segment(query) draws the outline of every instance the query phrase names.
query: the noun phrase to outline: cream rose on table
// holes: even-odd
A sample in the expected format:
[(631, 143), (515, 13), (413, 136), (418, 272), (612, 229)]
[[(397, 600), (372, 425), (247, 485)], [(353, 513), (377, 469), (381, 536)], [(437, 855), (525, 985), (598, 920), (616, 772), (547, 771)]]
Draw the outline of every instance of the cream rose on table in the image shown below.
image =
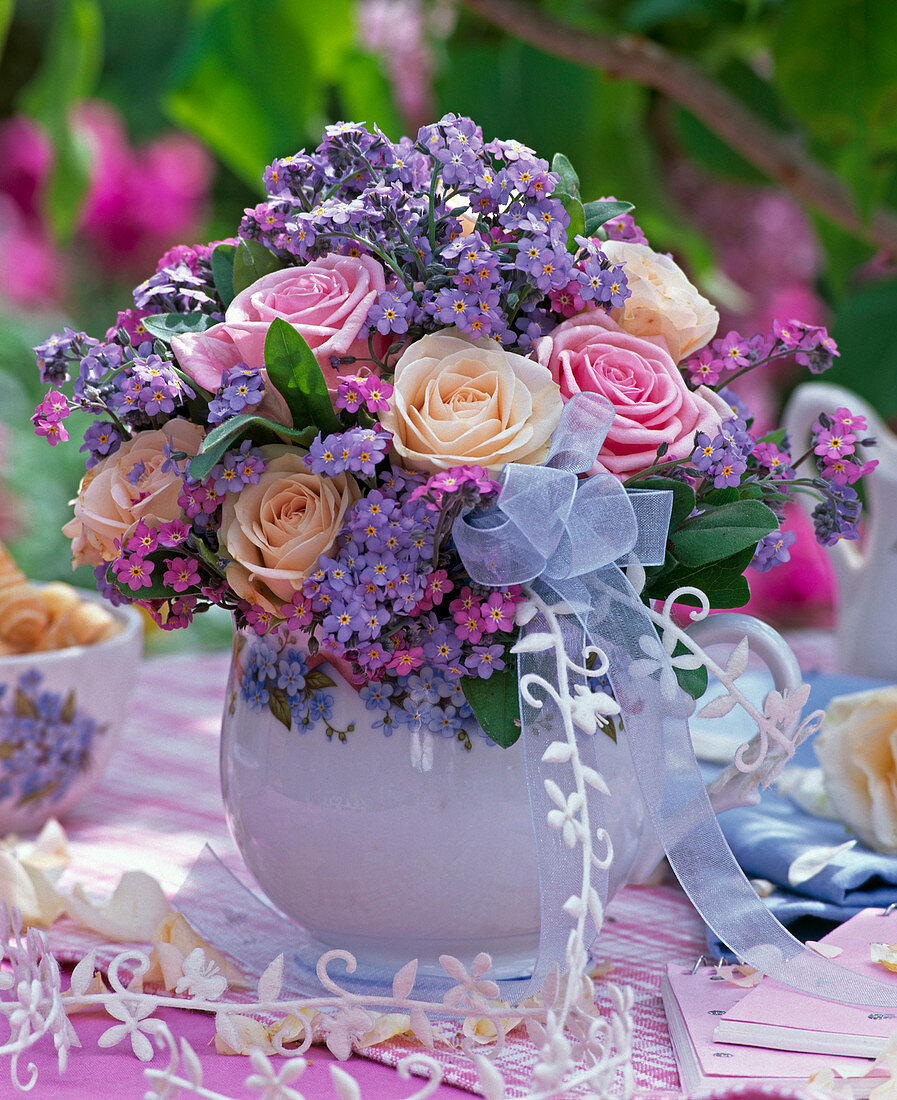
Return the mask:
[(347, 511), (361, 495), (357, 483), (348, 473), (327, 477), (310, 472), (301, 453), (286, 446), (270, 445), (259, 449), (267, 464), (257, 483), (245, 486), (238, 494), (228, 494), (223, 504), (219, 537), (220, 545), (233, 560), (226, 570), (227, 581), (237, 595), (275, 614), (280, 614), (282, 605), (289, 601), (315, 567), (318, 557), (331, 549), (344, 523)]
[(623, 306), (612, 309), (611, 316), (625, 331), (642, 338), (655, 340), (661, 337), (674, 362), (678, 363), (695, 353), (712, 339), (718, 327), (719, 317), (716, 308), (698, 292), (671, 257), (654, 251), (645, 244), (620, 241), (608, 241), (601, 244), (601, 251), (615, 264), (623, 264), (630, 293)]
[(823, 771), (826, 792), (833, 811), (869, 848), (889, 854), (897, 854), (897, 686), (836, 697), (827, 708), (823, 728), (814, 741), (816, 754)]
[(96, 566), (113, 560), (119, 555), (114, 541), (120, 539), (141, 520), (154, 528), (184, 516), (178, 500), (184, 485), (177, 471), (170, 468), (163, 450), (168, 447), (192, 456), (197, 453), (205, 432), (201, 426), (180, 418), (167, 421), (161, 429), (141, 431), (122, 444), (117, 451), (100, 461), (83, 476), (74, 506), (74, 518), (64, 526), (63, 533), (72, 539), (73, 565), (89, 564)]
[(382, 265), (370, 256), (328, 255), (297, 267), (289, 267), (267, 274), (236, 295), (226, 310), (224, 322), (203, 332), (173, 337), (172, 348), (182, 369), (195, 383), (212, 392), (219, 386), (223, 372), (241, 362), (264, 372), (264, 346), (269, 326), (276, 317), (287, 321), (303, 336), (317, 359), (329, 387), (335, 388), (337, 379), (330, 357), (352, 356), (367, 360), (369, 353), (367, 337), (361, 335), (371, 306), (386, 287)]
[(390, 408), (379, 414), (381, 423), (393, 434), (393, 449), (407, 469), (434, 472), (463, 464), (478, 465), (495, 472), (508, 462), (539, 464), (547, 457), (550, 437), (559, 420), (563, 404), (558, 386), (545, 367), (519, 354), (504, 350), (491, 341), (474, 341), (452, 329), (443, 333), (429, 334), (407, 348), (396, 364)]
[(724, 417), (731, 416), (731, 408), (711, 390), (702, 387), (696, 391), (689, 389), (672, 358), (660, 344), (641, 339), (622, 329), (601, 308), (578, 314), (532, 344), (538, 361), (551, 371), (565, 400), (580, 392), (603, 394), (613, 405), (615, 415), (598, 460), (610, 472), (623, 478), (636, 474), (654, 463), (658, 446), (668, 444), (666, 459), (685, 459), (693, 452), (695, 432), (703, 431), (713, 435)]

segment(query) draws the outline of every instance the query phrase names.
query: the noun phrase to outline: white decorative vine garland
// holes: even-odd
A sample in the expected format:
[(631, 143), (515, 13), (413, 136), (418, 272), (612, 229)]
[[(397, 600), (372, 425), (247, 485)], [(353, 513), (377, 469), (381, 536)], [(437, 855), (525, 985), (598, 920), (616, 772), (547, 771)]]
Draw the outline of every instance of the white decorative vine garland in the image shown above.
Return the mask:
[[(597, 1097), (633, 1095), (631, 988), (604, 985), (611, 1011), (603, 1016), (595, 1007), (593, 982), (588, 976), (587, 917), (600, 929), (605, 915), (592, 872), (606, 873), (613, 857), (609, 835), (589, 818), (588, 788), (609, 795), (604, 779), (581, 759), (577, 730), (595, 737), (599, 717), (614, 713), (617, 705), (607, 694), (570, 684), (570, 673), (592, 682), (608, 672), (607, 655), (593, 647), (584, 648), (581, 665), (567, 656), (560, 619), (571, 611), (565, 604), (550, 605), (532, 591), (518, 612), (522, 624), (539, 614), (547, 629), (523, 634), (516, 652), (555, 652), (555, 684), (534, 673), (522, 677), (521, 698), (537, 711), (551, 698), (562, 718), (542, 756), (542, 763), (566, 770), (543, 782), (550, 801), (547, 822), (581, 858), (580, 888), (562, 906), (571, 923), (562, 972), (556, 965), (547, 975), (539, 994), (513, 1008), (497, 1000), (498, 986), (488, 976), (491, 958), (480, 953), (469, 969), (453, 956), (441, 956), (443, 971), (456, 982), (439, 1005), (413, 997), (417, 964), (411, 961), (395, 973), (391, 996), (358, 995), (343, 989), (329, 970), (334, 963), (355, 971), (355, 957), (342, 950), (327, 951), (317, 963), (322, 996), (280, 999), (283, 957), (274, 960), (259, 979), (254, 1003), (221, 1002), (228, 982), (199, 947), (188, 956), (174, 997), (141, 991), (138, 980), (150, 967), (149, 955), (129, 949), (115, 957), (108, 968), (109, 990), (96, 981), (93, 952), (79, 962), (65, 991), (58, 963), (38, 930), (24, 930), (18, 910), (3, 911), (8, 973), (0, 973), (0, 1013), (7, 1018), (10, 1034), (0, 1053), (9, 1057), (11, 1083), (22, 1092), (35, 1087), (38, 1068), (30, 1061), (23, 1079), (19, 1059), (44, 1037), (52, 1037), (61, 1073), (77, 1038), (67, 1010), (88, 1007), (104, 1008), (114, 1022), (99, 1038), (99, 1046), (113, 1047), (127, 1040), (138, 1059), (149, 1062), (157, 1049), (169, 1052), (165, 1068), (147, 1067), (148, 1100), (168, 1100), (186, 1093), (209, 1100), (231, 1100), (202, 1084), (202, 1064), (186, 1039), (176, 1040), (168, 1026), (153, 1015), (157, 1009), (172, 1007), (215, 1014), (217, 1036), (235, 1050), (243, 1046), (236, 1018), (251, 1015), (291, 1019), (289, 1033), (271, 1028), (271, 1048), (287, 1059), (278, 1066), (257, 1048), (249, 1052), (253, 1070), (244, 1084), (268, 1100), (303, 1100), (294, 1086), (307, 1064), (303, 1056), (314, 1041), (324, 1042), (338, 1058), (346, 1058), (382, 1012), (406, 1014), (409, 1031), (430, 1051), (445, 1022), (489, 1021), (496, 1037), (484, 1047), (463, 1038), (461, 1046), (476, 1068), (480, 1092), (490, 1100), (501, 1100), (507, 1087), (496, 1061), (504, 1049), (509, 1017), (521, 1023), (537, 1050), (528, 1097), (537, 1100), (578, 1091)], [(735, 684), (748, 665), (747, 639), (737, 646), (724, 667), (717, 664), (670, 618), (673, 601), (688, 591), (702, 601), (692, 619), (702, 619), (709, 609), (703, 595), (690, 588), (673, 594), (661, 612), (649, 611), (660, 634), (641, 638), (645, 667), (630, 670), (635, 675), (662, 674), (664, 655), (679, 669), (704, 666), (723, 684), (726, 694), (703, 709), (706, 716), (722, 716), (738, 704), (756, 721), (759, 731), (750, 745), (742, 747), (722, 786), (744, 800), (755, 786), (768, 783), (819, 721), (818, 713), (797, 725), (806, 693), (768, 693), (761, 712)], [(424, 1100), (441, 1083), (443, 1072), (438, 1060), (423, 1052), (404, 1057), (398, 1064), (399, 1077), (424, 1076), (425, 1084), (404, 1100)], [(359, 1084), (344, 1068), (332, 1067), (333, 1084), (342, 1100), (363, 1100)], [(629, 568), (629, 578), (638, 587), (638, 568)], [(671, 658), (678, 642), (688, 653)]]

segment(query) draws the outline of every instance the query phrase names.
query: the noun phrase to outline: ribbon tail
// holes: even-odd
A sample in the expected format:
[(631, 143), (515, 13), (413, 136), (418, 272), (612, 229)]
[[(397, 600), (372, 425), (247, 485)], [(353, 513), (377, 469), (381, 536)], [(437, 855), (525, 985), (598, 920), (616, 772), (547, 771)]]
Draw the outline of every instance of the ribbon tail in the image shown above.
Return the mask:
[(897, 1007), (897, 988), (848, 970), (808, 949), (787, 931), (761, 901), (738, 864), (720, 828), (698, 768), (672, 663), (667, 656), (658, 656), (655, 670), (635, 676), (632, 668), (646, 672), (646, 653), (656, 654), (661, 647), (653, 623), (625, 576), (613, 565), (582, 581), (591, 592), (591, 605), (604, 613), (591, 615), (589, 633), (608, 654), (614, 694), (621, 707), (625, 737), (642, 795), (658, 838), (681, 885), (703, 919), (723, 942), (749, 965), (798, 990), (837, 1002), (892, 1009)]

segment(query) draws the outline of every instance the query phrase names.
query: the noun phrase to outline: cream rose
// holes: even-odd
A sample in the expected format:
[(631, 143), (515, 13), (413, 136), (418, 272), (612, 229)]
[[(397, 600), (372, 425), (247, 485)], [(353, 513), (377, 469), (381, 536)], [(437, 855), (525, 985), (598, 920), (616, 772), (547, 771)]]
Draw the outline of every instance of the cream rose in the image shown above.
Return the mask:
[(396, 364), (390, 408), (380, 413), (381, 423), (393, 434), (393, 448), (407, 468), (432, 472), (464, 464), (480, 465), (494, 471), (509, 462), (537, 464), (547, 456), (550, 437), (559, 420), (563, 404), (560, 391), (547, 368), (516, 353), (504, 350), (491, 341), (474, 342), (454, 330), (427, 335), (406, 349)]
[(828, 705), (823, 726), (814, 743), (817, 757), (823, 770), (826, 792), (832, 808), (841, 820), (870, 848), (889, 854), (897, 854), (897, 686), (837, 697)]
[(178, 472), (161, 469), (166, 462), (162, 449), (170, 443), (173, 450), (196, 455), (204, 434), (202, 427), (182, 419), (172, 419), (160, 429), (140, 432), (87, 472), (82, 480), (74, 507), (74, 517), (62, 530), (72, 541), (73, 565), (89, 564), (95, 566), (118, 556), (114, 543), (141, 519), (153, 528), (183, 516), (177, 500), (183, 487)]
[(655, 340), (661, 336), (674, 362), (678, 363), (692, 355), (712, 339), (718, 327), (719, 317), (716, 308), (697, 291), (674, 261), (667, 255), (656, 253), (648, 245), (618, 241), (608, 241), (601, 244), (602, 251), (615, 264), (623, 264), (631, 294), (622, 307), (613, 308), (611, 315), (625, 331), (642, 338)]
[(319, 556), (331, 549), (342, 526), (347, 511), (360, 495), (356, 481), (347, 474), (325, 477), (309, 471), (300, 453), (290, 447), (272, 445), (261, 448), (267, 464), (256, 485), (246, 485), (238, 494), (227, 494), (223, 503), (219, 540), (233, 561), (226, 569), (227, 580), (238, 595), (277, 615), (313, 569)]

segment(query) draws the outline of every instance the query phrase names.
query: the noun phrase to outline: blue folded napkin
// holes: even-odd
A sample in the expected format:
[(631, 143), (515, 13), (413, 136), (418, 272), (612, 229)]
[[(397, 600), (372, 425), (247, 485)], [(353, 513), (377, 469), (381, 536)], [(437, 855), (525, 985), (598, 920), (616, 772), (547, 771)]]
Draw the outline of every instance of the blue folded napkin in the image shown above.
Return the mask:
[[(887, 856), (870, 850), (858, 842), (811, 878), (794, 887), (788, 884), (788, 867), (809, 848), (834, 847), (852, 838), (843, 823), (811, 816), (789, 799), (770, 789), (764, 792), (758, 806), (728, 810), (718, 820), (735, 856), (748, 877), (769, 880), (776, 888), (764, 902), (783, 924), (793, 927), (799, 921), (801, 933), (816, 936), (827, 929), (806, 923), (807, 917), (839, 924), (868, 906), (883, 907), (897, 901), (897, 856)], [(834, 696), (882, 686), (882, 682), (854, 677), (818, 674), (806, 677), (811, 689), (805, 713), (825, 707)], [(793, 762), (802, 766), (816, 766), (811, 740), (798, 748)], [(708, 929), (708, 948), (714, 956), (731, 954)], [(701, 765), (709, 779), (718, 768)]]

